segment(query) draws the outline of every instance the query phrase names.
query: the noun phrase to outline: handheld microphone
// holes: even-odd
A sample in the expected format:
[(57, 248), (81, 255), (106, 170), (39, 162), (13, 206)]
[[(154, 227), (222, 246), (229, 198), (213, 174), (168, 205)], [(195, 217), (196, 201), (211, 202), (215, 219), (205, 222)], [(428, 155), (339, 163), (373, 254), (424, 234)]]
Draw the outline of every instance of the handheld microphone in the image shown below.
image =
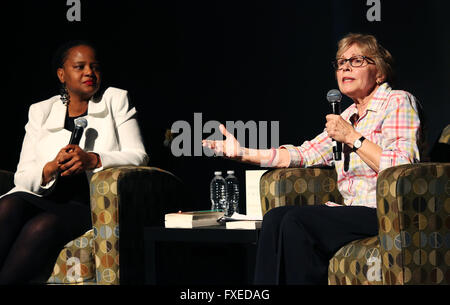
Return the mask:
[(70, 139), (69, 144), (72, 144), (79, 145), (80, 140), (82, 136), (84, 130), (87, 126), (87, 120), (84, 118), (76, 118), (74, 121), (74, 123), (75, 127), (73, 131)]
[[(336, 89), (331, 89), (327, 94), (327, 99), (330, 104), (331, 104), (333, 114), (341, 115), (341, 109), (340, 104), (342, 97), (342, 95), (340, 91)], [(332, 142), (333, 148), (333, 152), (334, 160), (337, 161), (341, 160), (342, 150), (342, 143), (338, 142), (333, 139)]]

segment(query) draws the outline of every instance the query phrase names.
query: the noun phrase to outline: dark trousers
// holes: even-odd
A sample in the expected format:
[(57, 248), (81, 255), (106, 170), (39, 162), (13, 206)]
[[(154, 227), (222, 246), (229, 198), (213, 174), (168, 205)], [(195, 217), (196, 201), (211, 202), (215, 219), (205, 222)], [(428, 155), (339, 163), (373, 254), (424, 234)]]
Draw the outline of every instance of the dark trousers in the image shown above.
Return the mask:
[(378, 222), (375, 208), (355, 206), (329, 207), (325, 205), (316, 206), (285, 206), (272, 209), (264, 216), (258, 244), (255, 275), (255, 284), (263, 285), (292, 284), (327, 284), (328, 265), (329, 261), (338, 250), (349, 242), (378, 234)]

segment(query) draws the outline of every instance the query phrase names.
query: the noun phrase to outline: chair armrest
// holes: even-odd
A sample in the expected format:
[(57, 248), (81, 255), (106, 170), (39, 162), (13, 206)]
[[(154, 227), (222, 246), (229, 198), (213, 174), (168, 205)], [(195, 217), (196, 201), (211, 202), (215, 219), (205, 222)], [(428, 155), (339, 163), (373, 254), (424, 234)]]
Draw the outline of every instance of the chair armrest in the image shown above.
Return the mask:
[(343, 203), (342, 197), (338, 190), (336, 181), (337, 176), (334, 168), (315, 168), (287, 168), (270, 170), (261, 177), (260, 184), (260, 188), (261, 204), (263, 215), (272, 208), (287, 205), (315, 205), (322, 204), (328, 201), (332, 201), (338, 203)]
[(10, 190), (14, 187), (14, 173), (8, 171), (2, 170), (0, 170), (0, 195), (4, 194)]
[(436, 284), (445, 281), (446, 273), (449, 267), (446, 263), (446, 247), (448, 250), (450, 202), (450, 163), (421, 163), (403, 165), (392, 167), (380, 172), (377, 182), (377, 210), (379, 225), (380, 253), (384, 284)]
[(153, 167), (124, 166), (104, 170), (93, 175), (90, 185), (91, 199), (92, 221), (94, 233), (94, 249), (96, 261), (97, 284), (144, 283), (145, 276), (144, 259), (144, 243), (143, 230), (145, 225), (164, 225), (164, 213), (177, 211), (183, 203), (183, 184), (177, 177), (166, 171)]

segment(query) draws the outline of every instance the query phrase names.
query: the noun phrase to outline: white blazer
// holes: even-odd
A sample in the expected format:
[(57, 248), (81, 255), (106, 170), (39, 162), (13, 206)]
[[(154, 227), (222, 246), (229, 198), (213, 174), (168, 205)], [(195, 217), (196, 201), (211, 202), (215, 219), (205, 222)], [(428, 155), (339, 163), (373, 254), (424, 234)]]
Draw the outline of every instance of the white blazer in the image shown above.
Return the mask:
[[(101, 98), (96, 100), (90, 99), (86, 119), (88, 123), (78, 146), (87, 152), (96, 152), (100, 156), (102, 167), (91, 171), (86, 171), (86, 175), (89, 182), (94, 173), (107, 168), (125, 165), (146, 165), (148, 161), (148, 156), (145, 150), (136, 118), (136, 111), (134, 107), (130, 108), (127, 90), (110, 87), (104, 91)], [(23, 191), (42, 196), (51, 192), (58, 181), (54, 180), (42, 187), (42, 171), (45, 164), (55, 158), (60, 149), (68, 144), (72, 133), (64, 128), (67, 107), (61, 102), (59, 94), (47, 100), (33, 104), (29, 107), (29, 120), (25, 127), (25, 135), (18, 165), (14, 178), (15, 187), (6, 194), (19, 191)]]

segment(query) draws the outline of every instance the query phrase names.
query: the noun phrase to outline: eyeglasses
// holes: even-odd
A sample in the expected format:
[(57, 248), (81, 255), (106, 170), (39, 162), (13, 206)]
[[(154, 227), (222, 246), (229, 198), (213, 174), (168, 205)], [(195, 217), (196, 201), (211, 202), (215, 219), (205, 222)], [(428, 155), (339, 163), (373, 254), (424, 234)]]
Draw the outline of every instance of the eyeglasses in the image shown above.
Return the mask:
[(368, 57), (360, 55), (358, 55), (347, 59), (343, 58), (335, 59), (337, 60), (332, 61), (333, 67), (337, 70), (342, 70), (347, 61), (348, 62), (349, 62), (351, 67), (360, 67), (364, 65), (364, 62), (367, 62), (369, 64), (375, 64), (374, 60)]

